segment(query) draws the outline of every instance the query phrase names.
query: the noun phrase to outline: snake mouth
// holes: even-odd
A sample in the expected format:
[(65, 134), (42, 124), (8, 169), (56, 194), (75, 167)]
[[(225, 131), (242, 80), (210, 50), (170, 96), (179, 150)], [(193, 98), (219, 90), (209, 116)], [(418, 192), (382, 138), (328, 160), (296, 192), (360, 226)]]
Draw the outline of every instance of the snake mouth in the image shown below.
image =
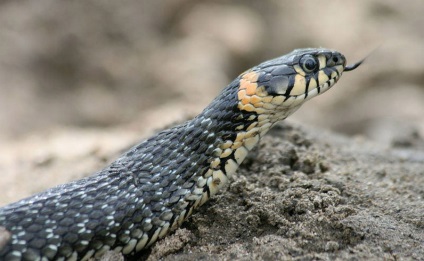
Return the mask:
[(344, 70), (344, 65), (339, 65), (333, 67), (325, 68), (312, 75), (308, 77), (301, 77), (299, 81), (295, 83), (295, 85), (293, 89), (300, 88), (305, 92), (297, 94), (292, 92), (290, 94), (286, 99), (287, 100), (293, 99), (292, 100), (300, 103), (306, 101), (323, 93), (330, 89), (337, 82), (341, 76)]
[(328, 90), (336, 83), (340, 77), (342, 73), (342, 71), (340, 71), (335, 68), (334, 72), (329, 75), (326, 75), (330, 78), (323, 83), (319, 85), (315, 88), (305, 94), (305, 99), (309, 99), (327, 91)]
[(308, 91), (305, 94), (304, 101), (308, 100), (330, 89), (338, 80), (341, 76), (343, 72), (355, 70), (357, 68), (365, 61), (365, 58), (353, 64), (349, 65), (345, 65), (345, 63), (342, 65), (335, 66), (331, 68), (326, 68), (322, 70), (317, 74), (314, 76), (318, 75), (319, 76), (315, 77), (315, 81), (320, 79), (320, 73), (322, 73), (326, 75), (321, 77), (323, 78), (328, 77), (328, 78), (324, 83), (319, 85), (315, 88)]

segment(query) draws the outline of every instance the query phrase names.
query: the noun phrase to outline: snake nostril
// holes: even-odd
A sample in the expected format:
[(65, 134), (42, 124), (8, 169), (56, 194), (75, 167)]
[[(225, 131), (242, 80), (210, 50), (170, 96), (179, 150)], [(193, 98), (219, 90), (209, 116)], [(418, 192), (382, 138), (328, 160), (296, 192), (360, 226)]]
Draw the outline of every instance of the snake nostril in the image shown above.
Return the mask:
[(337, 56), (333, 56), (332, 59), (334, 63), (338, 63), (339, 59)]

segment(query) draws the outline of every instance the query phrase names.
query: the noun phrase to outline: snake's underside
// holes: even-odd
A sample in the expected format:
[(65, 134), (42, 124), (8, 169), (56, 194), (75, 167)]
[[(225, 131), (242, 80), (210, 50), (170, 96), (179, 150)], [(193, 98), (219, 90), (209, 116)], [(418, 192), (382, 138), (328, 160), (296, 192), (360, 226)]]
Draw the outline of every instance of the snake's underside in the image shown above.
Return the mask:
[(197, 208), (203, 204), (227, 183), (230, 176), (234, 174), (249, 152), (275, 123), (286, 118), (308, 100), (324, 92), (337, 82), (344, 70), (351, 70), (356, 65), (346, 66), (346, 58), (338, 52), (324, 49), (300, 49), (280, 57), (263, 63), (241, 74), (220, 93), (203, 112), (188, 122), (161, 132), (133, 147), (110, 165), (90, 177), (53, 188), (39, 194), (6, 206), (0, 209), (0, 260), (85, 260), (111, 249), (129, 257), (148, 247), (180, 226), (192, 213)]

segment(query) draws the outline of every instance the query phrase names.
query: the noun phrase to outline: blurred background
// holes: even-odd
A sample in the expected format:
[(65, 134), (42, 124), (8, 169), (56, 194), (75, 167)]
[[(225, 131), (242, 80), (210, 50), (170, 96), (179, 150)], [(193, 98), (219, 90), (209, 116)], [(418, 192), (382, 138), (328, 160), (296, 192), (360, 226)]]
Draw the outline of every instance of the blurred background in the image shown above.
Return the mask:
[[(190, 118), (198, 113), (238, 74), (263, 61), (289, 52), (296, 48), (323, 47), (340, 51), (353, 63), (372, 53), (367, 62), (353, 72), (346, 73), (338, 84), (328, 93), (310, 101), (289, 119), (352, 136), (362, 136), (377, 142), (402, 146), (413, 146), (424, 134), (424, 2), (420, 0), (399, 1), (391, 0), (327, 1), (197, 1), (191, 0), (145, 1), (126, 0), (120, 1), (67, 1), (40, 0), (36, 1), (0, 1), (0, 171), (12, 175), (30, 172), (34, 175), (33, 166), (44, 166), (72, 152), (79, 162), (87, 150), (93, 153), (104, 150), (114, 151), (135, 141), (159, 128)], [(71, 173), (89, 171), (80, 164), (70, 164)], [(16, 178), (4, 178), (3, 185), (16, 184)], [(37, 184), (47, 178), (37, 177)], [(57, 171), (64, 169), (58, 164)], [(109, 154), (100, 154), (108, 159)]]
[(422, 133), (424, 125), (424, 4), (421, 0), (403, 2), (382, 0), (366, 0), (347, 3), (336, 1), (198, 1), (189, 0), (156, 1), (3, 1), (0, 5), (0, 126), (0, 136), (9, 139), (17, 139), (29, 133), (42, 132), (54, 126), (98, 127), (102, 128), (130, 122), (141, 129), (153, 125), (158, 126), (195, 115), (215, 97), (220, 90), (242, 71), (260, 62), (286, 53), (296, 48), (311, 47), (322, 47), (340, 50), (352, 64), (375, 50), (365, 64), (356, 71), (345, 75), (335, 89), (328, 94), (312, 101), (293, 116), (293, 119), (352, 135), (357, 134), (373, 136), (382, 123), (385, 129), (391, 125), (411, 125)]

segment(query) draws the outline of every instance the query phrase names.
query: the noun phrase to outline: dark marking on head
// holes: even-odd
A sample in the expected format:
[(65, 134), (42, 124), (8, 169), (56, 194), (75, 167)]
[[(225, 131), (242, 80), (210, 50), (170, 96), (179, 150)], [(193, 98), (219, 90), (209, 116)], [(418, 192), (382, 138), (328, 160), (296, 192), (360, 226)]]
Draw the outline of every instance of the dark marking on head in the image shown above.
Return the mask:
[(279, 76), (274, 76), (269, 82), (269, 84), (267, 90), (268, 94), (271, 95), (275, 96), (278, 95), (282, 95), (286, 93), (290, 82), (290, 78), (293, 78), (286, 75), (277, 75)]
[(284, 96), (286, 96), (286, 99), (289, 98), (290, 95), (289, 95), (293, 88), (295, 83), (295, 78), (294, 76), (290, 76), (289, 79), (288, 86), (286, 92), (285, 94), (284, 92)]

